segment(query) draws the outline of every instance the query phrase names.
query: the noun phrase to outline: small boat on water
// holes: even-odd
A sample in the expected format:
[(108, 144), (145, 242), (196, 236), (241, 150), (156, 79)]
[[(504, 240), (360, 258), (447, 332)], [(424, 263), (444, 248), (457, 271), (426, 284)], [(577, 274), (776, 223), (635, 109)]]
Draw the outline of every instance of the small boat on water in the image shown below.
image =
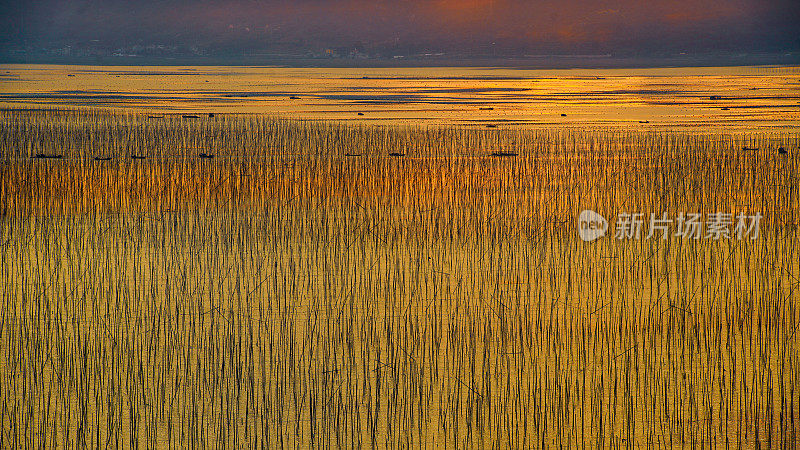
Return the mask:
[(62, 154), (49, 154), (39, 153), (35, 155), (36, 160), (37, 159), (60, 159), (64, 158)]
[(360, 116), (364, 116), (364, 113), (360, 112), (358, 112), (357, 115)]
[(497, 157), (513, 157), (519, 155), (515, 152), (505, 151), (497, 151), (492, 153), (492, 156)]
[(642, 124), (647, 124), (650, 122), (647, 120), (640, 120), (639, 123)]

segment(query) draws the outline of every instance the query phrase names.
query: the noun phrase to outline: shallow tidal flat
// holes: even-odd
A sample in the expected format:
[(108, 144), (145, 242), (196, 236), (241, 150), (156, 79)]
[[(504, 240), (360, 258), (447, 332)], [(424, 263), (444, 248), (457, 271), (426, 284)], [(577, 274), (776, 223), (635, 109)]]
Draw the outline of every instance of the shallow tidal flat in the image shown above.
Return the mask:
[(0, 108), (97, 107), (140, 110), (159, 115), (197, 114), (201, 112), (266, 114), (305, 119), (392, 125), (454, 125), (467, 127), (532, 128), (571, 127), (581, 129), (616, 128), (640, 131), (670, 130), (682, 132), (796, 132), (800, 124), (800, 67), (733, 67), (540, 70), (508, 67), (387, 68), (311, 68), (211, 66), (115, 66), (0, 65)]
[[(188, 120), (178, 116), (150, 118), (148, 111), (54, 110), (0, 111), (0, 198), (2, 202), (0, 344), (0, 447), (166, 446), (273, 447), (591, 447), (796, 448), (800, 429), (800, 271), (798, 250), (798, 135), (793, 131), (690, 134), (656, 130), (490, 129), (461, 126), (378, 126), (225, 114)], [(617, 239), (611, 234), (589, 244), (578, 237), (576, 218), (583, 209), (594, 209), (612, 222), (619, 212), (763, 214), (757, 239)]]

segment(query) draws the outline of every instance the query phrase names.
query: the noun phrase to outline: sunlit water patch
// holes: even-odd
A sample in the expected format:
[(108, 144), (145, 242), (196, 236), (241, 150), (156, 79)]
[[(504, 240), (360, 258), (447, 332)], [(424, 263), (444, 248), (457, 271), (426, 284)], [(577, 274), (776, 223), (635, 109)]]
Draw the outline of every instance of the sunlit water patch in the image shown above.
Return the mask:
[(402, 68), (324, 69), (264, 67), (125, 67), (0, 65), (0, 107), (83, 106), (148, 109), (156, 113), (265, 113), (291, 117), (396, 124), (455, 124), (479, 127), (624, 127), (637, 129), (728, 130), (751, 130), (796, 129), (800, 124), (800, 68), (744, 67), (704, 68), (533, 70), (502, 68)]

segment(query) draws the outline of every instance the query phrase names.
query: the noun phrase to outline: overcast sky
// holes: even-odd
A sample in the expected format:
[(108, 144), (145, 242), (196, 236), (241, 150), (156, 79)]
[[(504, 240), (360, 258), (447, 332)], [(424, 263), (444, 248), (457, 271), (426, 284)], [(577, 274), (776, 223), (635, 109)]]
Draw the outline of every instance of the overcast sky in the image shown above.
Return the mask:
[(117, 0), (37, 0), (3, 3), (0, 12), (0, 46), (112, 45), (168, 45), (200, 48), (213, 54), (228, 55), (276, 51), (294, 52), (315, 51), (331, 47), (352, 47), (375, 53), (434, 52), (511, 55), (580, 54), (648, 55), (654, 53), (760, 52), (788, 52), (800, 50), (800, 0), (542, 0), (301, 0), (287, 1), (265, 0), (143, 0), (126, 2)]

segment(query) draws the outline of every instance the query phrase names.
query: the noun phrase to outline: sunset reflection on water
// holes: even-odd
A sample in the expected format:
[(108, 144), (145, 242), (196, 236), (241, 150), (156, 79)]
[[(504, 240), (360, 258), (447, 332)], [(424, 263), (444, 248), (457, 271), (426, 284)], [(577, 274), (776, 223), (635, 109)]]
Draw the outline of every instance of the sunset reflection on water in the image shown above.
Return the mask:
[(214, 66), (168, 67), (0, 65), (0, 108), (52, 106), (138, 108), (164, 113), (264, 113), (299, 118), (393, 124), (453, 124), (482, 127), (586, 127), (667, 128), (697, 131), (791, 130), (800, 126), (800, 68), (744, 67), (702, 68), (534, 70), (503, 68), (338, 68), (224, 67)]

